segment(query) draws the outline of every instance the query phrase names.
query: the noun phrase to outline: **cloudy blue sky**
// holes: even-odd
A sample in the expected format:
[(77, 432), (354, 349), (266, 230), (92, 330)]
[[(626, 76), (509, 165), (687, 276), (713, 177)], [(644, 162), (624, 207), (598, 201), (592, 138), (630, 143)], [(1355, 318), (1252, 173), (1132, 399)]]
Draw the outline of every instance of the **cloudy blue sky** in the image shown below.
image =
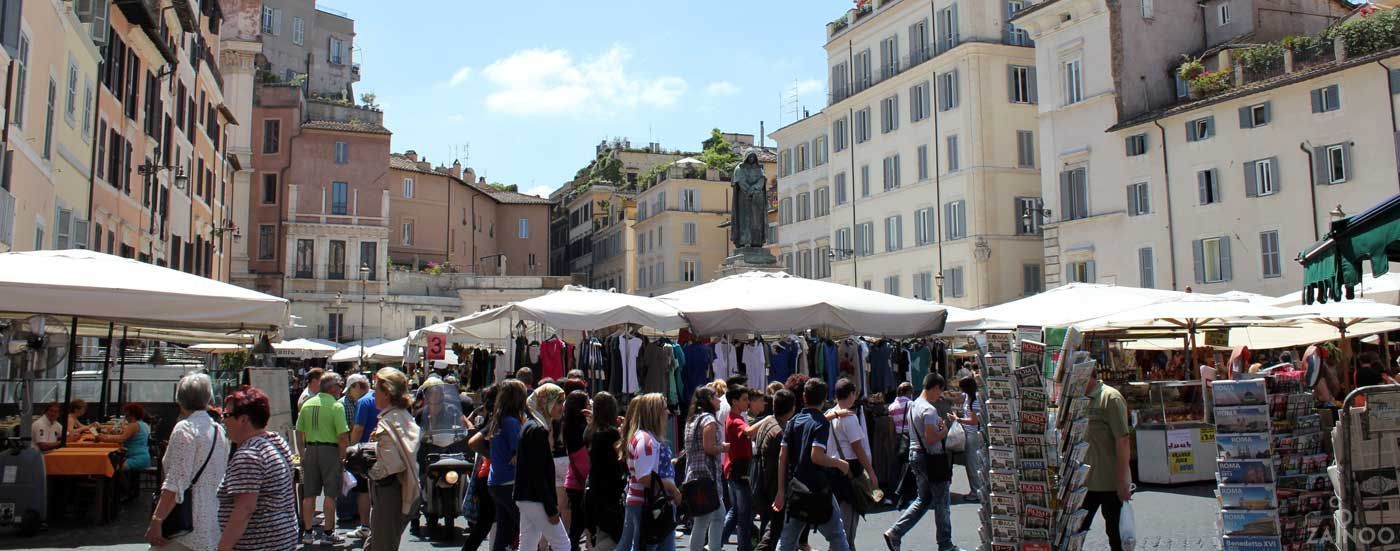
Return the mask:
[(655, 141), (667, 148), (696, 149), (712, 127), (757, 134), (762, 120), (769, 131), (794, 120), (780, 105), (780, 97), (799, 91), (800, 105), (817, 112), (825, 99), (824, 24), (852, 6), (849, 0), (791, 0), (751, 2), (672, 0), (649, 2), (630, 0), (594, 2), (542, 0), (529, 1), (427, 0), (324, 0), (320, 5), (347, 12), (357, 22), (356, 60), (364, 65), (357, 92), (373, 91), (384, 108), (395, 151), (413, 149), (447, 165), (469, 145), (469, 165), (492, 181), (518, 184), (523, 192), (549, 193), (592, 158), (593, 146), (605, 137), (626, 136), (635, 145)]

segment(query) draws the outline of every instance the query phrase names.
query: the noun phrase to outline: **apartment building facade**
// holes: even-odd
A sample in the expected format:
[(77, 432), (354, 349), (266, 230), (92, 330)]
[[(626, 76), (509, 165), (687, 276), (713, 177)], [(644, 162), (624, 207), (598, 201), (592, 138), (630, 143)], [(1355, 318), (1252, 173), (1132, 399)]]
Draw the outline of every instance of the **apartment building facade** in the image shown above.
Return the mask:
[[(1374, 115), (1361, 108), (1311, 114), (1311, 89), (1342, 76), (1365, 73), (1350, 70), (1335, 74), (1335, 62), (1255, 76), (1231, 61), (1235, 50), (1296, 35), (1315, 35), (1350, 12), (1350, 5), (1336, 0), (1214, 0), (1197, 4), (1143, 1), (1108, 3), (1098, 0), (1053, 0), (1033, 6), (1014, 20), (1037, 40), (1037, 64), (1042, 75), (1040, 114), (1043, 211), (1045, 222), (1044, 261), (1046, 286), (1082, 281), (1211, 292), (1234, 289), (1276, 295), (1297, 288), (1302, 273), (1285, 258), (1310, 243), (1334, 206), (1361, 208), (1386, 195), (1359, 170), (1349, 174), (1351, 185), (1318, 186), (1308, 159), (1325, 155), (1299, 143), (1334, 144), (1360, 137), (1394, 148), (1391, 132), (1359, 131), (1355, 125)], [(1233, 74), (1234, 90), (1196, 100), (1187, 82), (1174, 75), (1184, 56), (1199, 57), (1208, 69)], [(1349, 94), (1389, 105), (1391, 100), (1372, 85), (1348, 85)]]
[[(779, 218), (797, 225), (802, 183), (817, 157), (825, 160), (830, 183), (830, 280), (909, 297), (937, 300), (962, 307), (977, 307), (1010, 300), (1039, 290), (1041, 249), (1038, 225), (1021, 221), (1020, 212), (1040, 195), (1035, 115), (1037, 100), (1034, 54), (1030, 37), (1007, 21), (1024, 3), (957, 0), (889, 1), (867, 3), (827, 25), (830, 103), (819, 116), (829, 125), (829, 151), (819, 152), (808, 135), (780, 145), (779, 180), (793, 178), (791, 186), (780, 186), (780, 201), (791, 200), (793, 216)], [(817, 274), (816, 244), (798, 249), (805, 230), (794, 230), (793, 241), (779, 240), (791, 249), (800, 272), (804, 270), (806, 249), (812, 249), (812, 274)]]
[(776, 194), (778, 198), (777, 256), (790, 274), (813, 279), (830, 280), (834, 253), (831, 246), (831, 229), (835, 223), (832, 219), (832, 188), (830, 158), (830, 121), (820, 112), (773, 131), (771, 135), (782, 148), (777, 165), (784, 168), (777, 180)]
[(592, 273), (589, 280), (591, 287), (601, 289), (613, 289), (619, 292), (637, 293), (639, 281), (631, 267), (637, 265), (638, 243), (635, 227), (638, 219), (638, 204), (635, 191), (619, 190), (613, 186), (599, 185), (589, 189), (596, 194), (594, 206), (602, 215), (595, 217), (597, 227), (593, 231)]
[[(718, 277), (719, 268), (733, 249), (727, 224), (731, 215), (732, 183), (717, 170), (697, 164), (671, 165), (637, 195), (636, 222), (634, 227), (637, 251), (634, 269), (638, 283), (635, 293), (655, 296), (705, 283)], [(771, 174), (771, 164), (764, 169)]]

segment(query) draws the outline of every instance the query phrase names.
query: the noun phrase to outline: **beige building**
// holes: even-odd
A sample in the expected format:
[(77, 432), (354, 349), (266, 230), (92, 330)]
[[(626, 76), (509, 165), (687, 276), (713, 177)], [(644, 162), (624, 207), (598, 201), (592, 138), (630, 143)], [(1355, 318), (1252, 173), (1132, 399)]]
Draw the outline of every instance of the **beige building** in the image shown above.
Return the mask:
[(633, 268), (637, 263), (637, 240), (635, 226), (637, 222), (638, 205), (635, 192), (619, 190), (612, 186), (600, 185), (589, 188), (587, 201), (591, 201), (598, 214), (594, 219), (596, 227), (593, 231), (594, 248), (591, 252), (592, 272), (590, 284), (594, 289), (614, 289), (619, 292), (637, 293), (639, 281)]
[[(708, 282), (716, 278), (721, 264), (732, 250), (726, 223), (730, 217), (731, 183), (717, 171), (702, 164), (682, 165), (672, 164), (652, 182), (642, 182), (644, 190), (636, 195), (636, 222), (634, 228), (637, 250), (636, 260), (633, 266), (638, 283), (635, 293), (656, 296)], [(766, 169), (769, 174), (773, 168), (770, 164)]]
[(830, 102), (821, 113), (775, 133), (779, 143), (779, 240), (784, 257), (791, 254), (798, 271), (818, 274), (820, 241), (812, 224), (799, 216), (805, 193), (810, 194), (812, 218), (816, 218), (816, 190), (825, 184), (830, 190), (830, 214), (823, 216), (830, 231), (831, 280), (908, 297), (930, 298), (963, 307), (978, 307), (1014, 299), (1039, 290), (1041, 250), (1038, 226), (1022, 223), (1018, 213), (1040, 195), (1035, 117), (1037, 105), (1035, 60), (1029, 37), (1006, 21), (1023, 3), (962, 0), (884, 1), (867, 3), (826, 25)]
[[(1301, 270), (1289, 259), (1319, 236), (1333, 207), (1354, 213), (1393, 193), (1395, 182), (1393, 127), (1376, 124), (1376, 106), (1393, 103), (1385, 70), (1371, 60), (1340, 61), (1335, 50), (1295, 61), (1291, 52), (1272, 69), (1249, 68), (1232, 61), (1240, 50), (1287, 36), (1316, 34), (1348, 13), (1351, 7), (1335, 0), (1214, 0), (1200, 4), (1051, 0), (1025, 11), (1014, 22), (1036, 38), (1039, 73), (1054, 76), (1040, 81), (1041, 164), (1044, 202), (1046, 286), (1085, 281), (1215, 293), (1233, 289), (1277, 295), (1301, 286)], [(1173, 76), (1184, 55), (1201, 56), (1207, 69), (1229, 72), (1233, 83), (1224, 92), (1199, 99), (1186, 82)], [(1355, 154), (1375, 162), (1351, 163)], [(1312, 105), (1319, 94), (1325, 98), (1321, 109)]]
[(785, 165), (790, 162), (793, 166), (791, 172), (778, 179), (776, 188), (778, 200), (777, 256), (790, 274), (808, 278), (830, 280), (832, 262), (835, 256), (831, 246), (832, 228), (838, 224), (832, 218), (832, 199), (830, 153), (830, 121), (820, 112), (774, 131), (771, 136), (784, 148), (778, 160)]

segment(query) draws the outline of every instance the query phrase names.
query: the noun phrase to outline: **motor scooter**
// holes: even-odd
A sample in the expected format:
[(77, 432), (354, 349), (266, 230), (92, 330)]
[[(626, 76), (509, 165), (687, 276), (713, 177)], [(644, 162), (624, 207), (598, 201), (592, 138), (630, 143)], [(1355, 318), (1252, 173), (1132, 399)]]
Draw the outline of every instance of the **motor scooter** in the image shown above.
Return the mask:
[(422, 502), (421, 511), (426, 520), (428, 537), (438, 540), (453, 540), (456, 535), (454, 521), (460, 514), (460, 505), (473, 471), (473, 463), (468, 458), (466, 445), (468, 432), (456, 385), (437, 384), (423, 389), (424, 406), (419, 413), (422, 440), (419, 453)]

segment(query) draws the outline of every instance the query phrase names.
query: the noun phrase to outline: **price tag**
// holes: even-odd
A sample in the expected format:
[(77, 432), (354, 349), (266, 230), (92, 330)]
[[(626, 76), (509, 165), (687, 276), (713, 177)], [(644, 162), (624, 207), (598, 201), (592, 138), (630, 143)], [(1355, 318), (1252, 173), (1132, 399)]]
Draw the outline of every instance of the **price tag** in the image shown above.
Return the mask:
[(1209, 427), (1204, 427), (1200, 429), (1200, 443), (1211, 443), (1216, 441), (1216, 431), (1215, 427), (1211, 426)]

